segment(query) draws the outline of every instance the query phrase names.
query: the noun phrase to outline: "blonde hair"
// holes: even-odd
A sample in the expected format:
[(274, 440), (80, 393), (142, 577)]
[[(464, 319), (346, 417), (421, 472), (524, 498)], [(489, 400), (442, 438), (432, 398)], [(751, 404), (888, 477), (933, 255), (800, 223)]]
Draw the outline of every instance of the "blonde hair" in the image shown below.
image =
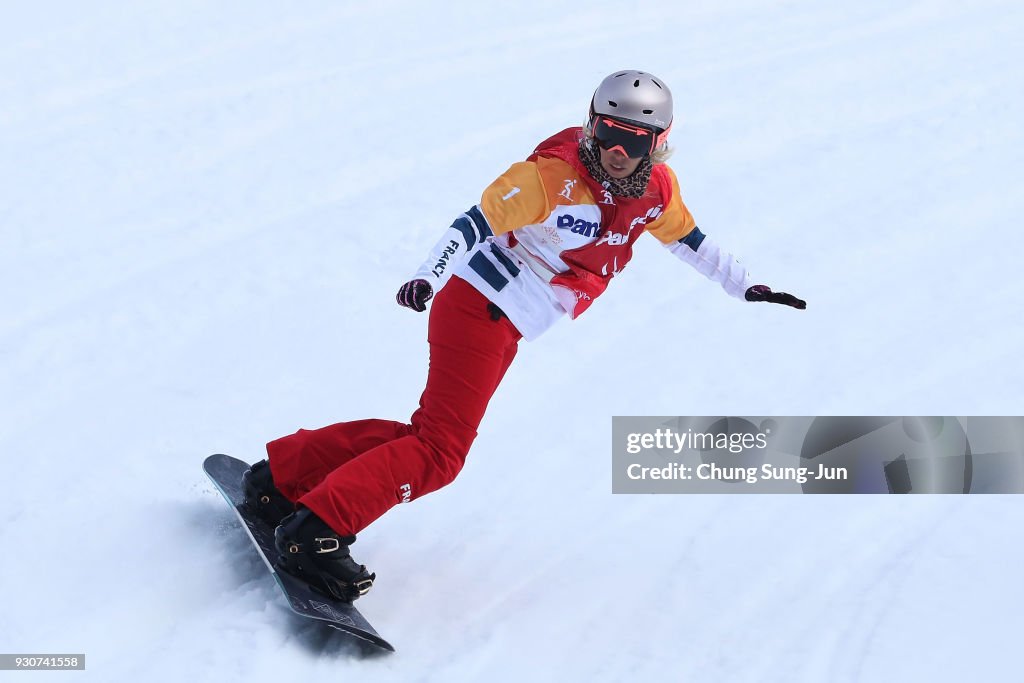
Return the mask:
[[(674, 148), (670, 147), (667, 142), (650, 154), (652, 164), (658, 164), (665, 163), (671, 157), (674, 152)], [(588, 146), (593, 146), (595, 143), (593, 135), (593, 130), (589, 120), (583, 124), (582, 131), (585, 142)]]

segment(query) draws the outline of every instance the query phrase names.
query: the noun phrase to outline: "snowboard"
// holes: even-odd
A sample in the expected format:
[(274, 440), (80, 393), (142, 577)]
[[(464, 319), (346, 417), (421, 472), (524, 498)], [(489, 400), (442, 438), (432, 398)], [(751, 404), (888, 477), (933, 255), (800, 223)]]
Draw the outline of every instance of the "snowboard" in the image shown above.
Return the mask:
[(249, 467), (248, 463), (223, 454), (215, 454), (207, 457), (203, 464), (204, 471), (235, 512), (263, 560), (286, 597), (291, 610), (301, 616), (321, 621), (331, 627), (345, 632), (384, 650), (393, 652), (394, 648), (378, 634), (374, 628), (351, 603), (340, 601), (313, 588), (307, 583), (276, 567), (275, 560), (277, 555), (274, 544), (274, 528), (253, 513), (243, 503), (242, 475)]

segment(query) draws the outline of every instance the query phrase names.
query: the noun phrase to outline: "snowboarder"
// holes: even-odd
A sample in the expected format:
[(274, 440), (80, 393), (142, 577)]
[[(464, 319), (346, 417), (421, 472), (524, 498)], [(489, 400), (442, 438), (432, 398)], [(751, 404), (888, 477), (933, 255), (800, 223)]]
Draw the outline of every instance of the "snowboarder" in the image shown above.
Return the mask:
[(515, 163), (484, 191), (481, 201), (457, 217), (410, 280), (398, 290), (397, 303), (421, 313), (433, 297), (428, 326), (429, 374), (418, 408), (407, 423), (373, 419), (346, 422), (277, 439), (267, 445), (268, 459), (253, 465), (243, 480), (249, 502), (277, 528), (275, 539), (281, 567), (339, 599), (354, 600), (369, 589), (375, 577), (350, 557), (355, 535), (396, 504), (410, 502), (453, 481), (463, 465), (489, 401), (516, 354), (519, 339), (534, 340), (565, 314), (574, 319), (586, 310), (630, 260), (635, 239), (647, 232), (679, 258), (738, 298), (805, 308), (805, 301), (751, 281), (745, 268), (699, 229), (681, 197), (675, 174), (665, 164), (673, 118), (673, 98), (662, 80), (640, 71), (617, 71), (604, 79), (593, 94), (585, 126), (566, 129), (542, 142), (526, 161)]

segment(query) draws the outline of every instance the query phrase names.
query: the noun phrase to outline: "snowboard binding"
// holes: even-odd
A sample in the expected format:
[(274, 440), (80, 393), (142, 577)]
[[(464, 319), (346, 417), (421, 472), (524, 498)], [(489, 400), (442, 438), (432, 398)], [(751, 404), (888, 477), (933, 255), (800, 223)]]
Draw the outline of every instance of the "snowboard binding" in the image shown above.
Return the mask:
[(372, 586), (376, 576), (368, 571), (364, 565), (357, 564), (351, 557), (350, 546), (356, 541), (356, 536), (340, 536), (308, 509), (302, 508), (283, 519), (275, 532), (275, 544), (278, 554), (277, 568), (289, 573), (330, 597), (345, 602), (351, 602), (366, 594)]
[(244, 504), (257, 515), (272, 527), (279, 525), (284, 518), (295, 511), (295, 506), (279, 491), (274, 483), (268, 461), (262, 460), (252, 465), (242, 476), (242, 486), (244, 494)]

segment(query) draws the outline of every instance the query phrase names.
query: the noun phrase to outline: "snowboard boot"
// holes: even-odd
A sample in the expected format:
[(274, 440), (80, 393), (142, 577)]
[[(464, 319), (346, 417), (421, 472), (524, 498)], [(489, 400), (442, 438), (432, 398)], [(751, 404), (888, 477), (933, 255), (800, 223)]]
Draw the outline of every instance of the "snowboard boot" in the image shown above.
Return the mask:
[(294, 512), (295, 506), (279, 492), (274, 483), (268, 461), (264, 459), (254, 464), (243, 474), (242, 483), (244, 494), (244, 504), (252, 510), (272, 527), (277, 527), (286, 516)]
[(308, 508), (302, 508), (285, 518), (275, 531), (275, 545), (279, 555), (278, 562), (279, 567), (335, 599), (351, 602), (369, 591), (376, 575), (369, 573), (365, 566), (357, 564), (351, 557), (349, 547), (356, 540), (355, 536), (340, 536)]

